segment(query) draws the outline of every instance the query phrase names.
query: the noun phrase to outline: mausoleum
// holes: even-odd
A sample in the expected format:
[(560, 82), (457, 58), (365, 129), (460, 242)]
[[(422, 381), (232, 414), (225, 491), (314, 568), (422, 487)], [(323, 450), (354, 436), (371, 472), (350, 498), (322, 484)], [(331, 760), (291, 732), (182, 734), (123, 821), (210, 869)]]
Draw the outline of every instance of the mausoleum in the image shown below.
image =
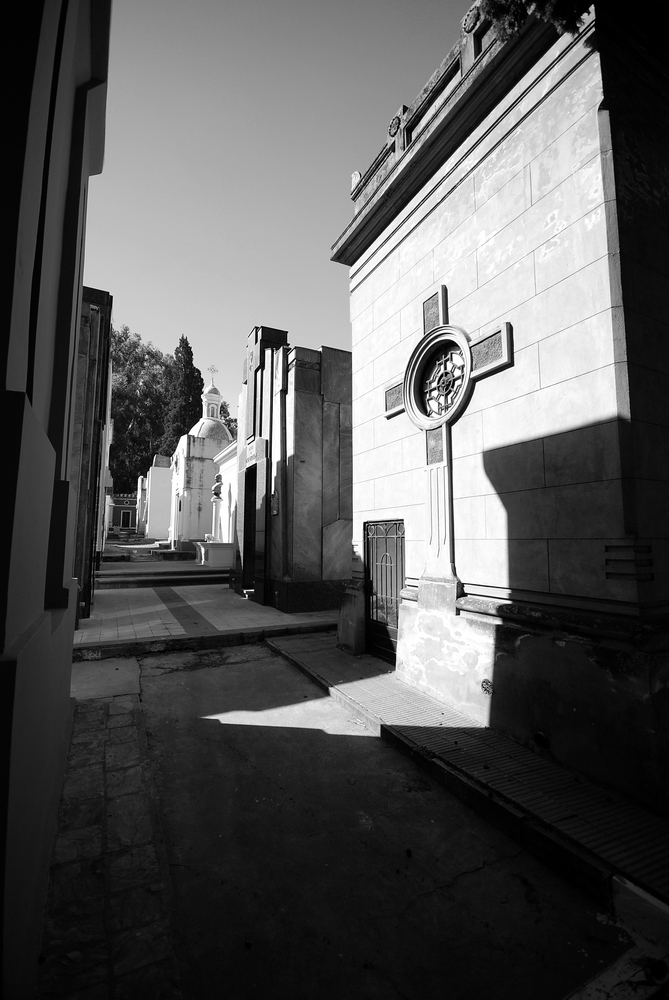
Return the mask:
[(237, 530), (240, 562), (231, 581), (236, 590), (253, 600), (289, 612), (337, 608), (340, 604), (351, 563), (351, 353), (326, 347), (315, 350), (289, 346), (287, 332), (268, 327), (255, 327), (248, 336), (242, 390), (239, 400)]
[(189, 432), (180, 438), (171, 463), (171, 499), (169, 537), (173, 548), (193, 548), (193, 541), (204, 539), (211, 531), (211, 490), (215, 477), (214, 456), (232, 441), (232, 435), (220, 415), (222, 396), (212, 381), (202, 394), (203, 415)]
[(669, 561), (669, 321), (665, 291), (669, 262), (667, 69), (647, 24), (589, 14), (576, 38), (531, 18), (519, 34), (502, 43), (474, 4), (463, 21), (460, 39), (411, 105), (402, 105), (389, 123), (383, 148), (367, 171), (353, 178), (354, 219), (334, 245), (333, 260), (350, 267), (353, 374), (353, 528), (355, 585), (348, 589), (340, 639), (354, 653), (366, 647), (393, 661), (402, 679), (489, 726), (666, 812), (669, 804)]

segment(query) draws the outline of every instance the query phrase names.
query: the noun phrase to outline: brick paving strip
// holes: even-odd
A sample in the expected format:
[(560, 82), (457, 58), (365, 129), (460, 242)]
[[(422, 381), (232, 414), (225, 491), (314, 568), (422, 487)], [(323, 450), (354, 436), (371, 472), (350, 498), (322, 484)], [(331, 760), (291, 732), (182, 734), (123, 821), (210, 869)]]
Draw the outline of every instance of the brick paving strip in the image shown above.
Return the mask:
[(610, 903), (613, 877), (618, 877), (612, 892), (626, 891), (621, 878), (649, 894), (664, 923), (669, 926), (669, 823), (599, 786), (474, 721), (402, 682), (385, 663), (371, 656), (351, 657), (337, 648), (333, 634), (283, 638), (267, 641), (270, 648), (280, 653), (356, 714), (368, 727), (416, 761), (456, 795), (506, 831), (537, 857), (566, 873), (603, 902)]
[(218, 630), (201, 614), (177, 593), (172, 587), (153, 587), (154, 592), (182, 627), (187, 636), (196, 635), (217, 634)]
[(60, 805), (59, 827), (53, 860), (40, 971), (39, 997), (75, 997), (79, 1000), (135, 1000), (182, 1000), (179, 973), (172, 942), (171, 917), (175, 909), (157, 805), (149, 764), (147, 744), (138, 694), (113, 696), (76, 702), (68, 765)]

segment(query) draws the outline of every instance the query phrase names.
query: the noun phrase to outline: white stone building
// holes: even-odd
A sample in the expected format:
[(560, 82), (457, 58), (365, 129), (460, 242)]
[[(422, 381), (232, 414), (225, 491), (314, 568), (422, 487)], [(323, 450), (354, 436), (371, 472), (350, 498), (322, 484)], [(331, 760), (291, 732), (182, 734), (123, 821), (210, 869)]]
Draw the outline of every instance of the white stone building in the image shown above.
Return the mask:
[(202, 394), (203, 412), (201, 419), (179, 441), (171, 462), (171, 501), (169, 535), (172, 548), (193, 548), (192, 542), (205, 540), (205, 535), (211, 534), (212, 515), (211, 492), (216, 472), (214, 457), (233, 441), (232, 435), (219, 415), (222, 399), (221, 394), (212, 381)]

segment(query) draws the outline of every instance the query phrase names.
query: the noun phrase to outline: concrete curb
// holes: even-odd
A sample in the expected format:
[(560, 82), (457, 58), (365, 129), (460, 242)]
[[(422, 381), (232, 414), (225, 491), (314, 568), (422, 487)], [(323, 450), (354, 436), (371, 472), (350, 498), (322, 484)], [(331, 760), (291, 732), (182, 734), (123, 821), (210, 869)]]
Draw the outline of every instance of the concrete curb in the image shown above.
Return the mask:
[[(387, 742), (410, 758), (454, 795), (515, 840), (526, 850), (622, 919), (632, 931), (632, 921), (645, 942), (666, 945), (669, 941), (669, 908), (665, 902), (625, 880), (624, 874), (606, 861), (531, 814), (477, 779), (427, 751), (350, 695), (340, 690), (297, 656), (268, 639), (267, 645), (315, 682), (340, 704)], [(620, 878), (634, 898), (633, 922), (623, 911), (620, 900)]]
[(220, 648), (261, 642), (268, 639), (291, 635), (314, 633), (332, 631), (336, 626), (329, 622), (318, 622), (281, 626), (275, 626), (225, 630), (207, 634), (163, 637), (122, 641), (101, 641), (82, 643), (73, 647), (72, 660), (75, 662), (158, 653)]

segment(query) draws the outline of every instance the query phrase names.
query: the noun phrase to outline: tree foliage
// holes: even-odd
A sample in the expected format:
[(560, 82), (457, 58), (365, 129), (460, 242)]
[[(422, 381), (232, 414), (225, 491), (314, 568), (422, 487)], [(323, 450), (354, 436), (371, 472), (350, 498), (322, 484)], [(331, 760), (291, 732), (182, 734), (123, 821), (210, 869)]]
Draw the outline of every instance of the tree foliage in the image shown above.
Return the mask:
[[(157, 453), (171, 457), (182, 434), (187, 433), (202, 415), (202, 394), (204, 385), (201, 373), (194, 365), (192, 349), (186, 337), (181, 337), (173, 356), (164, 354), (151, 343), (144, 344), (138, 335), (124, 325), (120, 330), (112, 329), (111, 348), (112, 372), (112, 416), (114, 423), (113, 443), (110, 452), (110, 468), (116, 492), (135, 492), (139, 475), (145, 475)], [(237, 421), (231, 417), (227, 402), (222, 401), (220, 416), (235, 438), (237, 431)]]
[(204, 383), (200, 370), (194, 366), (192, 349), (186, 337), (182, 335), (174, 353), (174, 358), (171, 370), (171, 378), (167, 389), (166, 404), (164, 414), (164, 433), (161, 443), (161, 448), (164, 454), (172, 455), (181, 436), (189, 431), (202, 415), (202, 394), (204, 390)]
[(222, 401), (220, 409), (220, 417), (228, 428), (232, 435), (233, 439), (237, 439), (237, 428), (238, 424), (237, 419), (230, 416), (229, 406), (226, 401)]
[(560, 34), (567, 32), (574, 34), (578, 31), (583, 18), (592, 4), (592, 0), (539, 0), (480, 0), (479, 9), (482, 16), (495, 24), (501, 37), (508, 38), (520, 29), (530, 14), (534, 14), (539, 18), (553, 25)]
[(114, 480), (114, 489), (118, 492), (135, 492), (138, 476), (146, 473), (159, 446), (164, 432), (163, 418), (166, 387), (169, 382), (173, 359), (149, 343), (145, 345), (138, 334), (132, 332), (126, 325), (119, 330), (113, 329), (111, 335), (113, 440), (110, 452), (110, 470)]

